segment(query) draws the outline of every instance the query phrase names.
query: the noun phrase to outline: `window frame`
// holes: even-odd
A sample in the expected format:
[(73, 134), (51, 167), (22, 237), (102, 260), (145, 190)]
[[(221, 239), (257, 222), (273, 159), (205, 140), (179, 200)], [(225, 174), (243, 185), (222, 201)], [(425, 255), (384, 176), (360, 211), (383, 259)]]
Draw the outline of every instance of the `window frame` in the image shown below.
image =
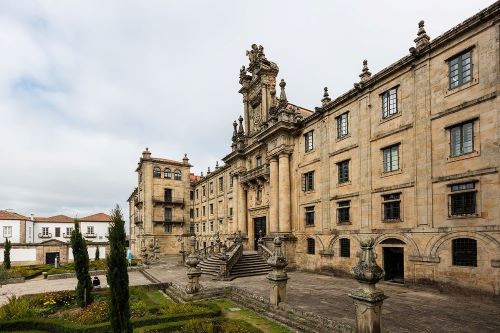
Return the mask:
[(315, 225), (315, 206), (308, 206), (304, 208), (305, 218), (305, 225), (306, 227), (310, 227)]
[[(12, 226), (3, 226), (3, 238), (11, 238), (12, 236)], [(5, 231), (10, 231), (8, 232)]]
[(309, 236), (306, 240), (306, 250), (308, 255), (314, 255), (316, 254), (315, 247), (315, 239), (313, 238), (309, 238)]
[[(382, 221), (386, 223), (395, 222), (402, 222), (402, 192), (397, 192), (395, 193), (391, 193), (382, 195)], [(395, 206), (396, 202), (398, 205), (397, 209), (398, 213), (398, 217), (387, 217), (388, 213), (388, 206), (392, 214), (394, 214)]]
[[(469, 154), (474, 153), (474, 147), (475, 149), (474, 142), (474, 127), (476, 119), (472, 119), (467, 121), (447, 127), (449, 134), (450, 146), (449, 157), (452, 158), (458, 157)], [(465, 136), (465, 130), (463, 126), (470, 125), (470, 130), (471, 134), (470, 141), (470, 151), (464, 151), (465, 141), (464, 142)], [(454, 143), (454, 129), (459, 129), (459, 151), (457, 152), (454, 151), (454, 147), (457, 143)]]
[(177, 168), (174, 172), (174, 180), (179, 181), (183, 180), (182, 179), (182, 172), (178, 169)]
[[(398, 85), (387, 90), (380, 94), (381, 98), (382, 114), (382, 119), (388, 119), (395, 115), (399, 113), (398, 102), (398, 95), (399, 85)], [(387, 103), (385, 102), (387, 99)], [(392, 110), (391, 106), (393, 106)]]
[(350, 258), (350, 239), (348, 238), (340, 238), (339, 241), (339, 257), (348, 258)]
[[(337, 139), (341, 139), (349, 135), (349, 111), (343, 113), (336, 117), (337, 127)], [(344, 119), (345, 121), (345, 126), (342, 124)], [(345, 132), (342, 130), (345, 129)]]
[[(447, 60), (448, 68), (448, 90), (453, 90), (473, 81), (474, 68), (473, 59), (473, 48), (468, 48), (453, 56)], [(455, 60), (457, 66), (456, 70), (457, 72), (456, 74), (457, 80), (452, 82), (452, 77), (456, 77), (451, 75), (452, 71), (452, 66), (456, 65), (454, 64)], [(471, 72), (467, 76), (470, 78), (466, 81), (464, 81), (464, 72), (469, 71)], [(464, 71), (464, 67), (468, 65), (471, 66)], [(467, 59), (470, 61), (464, 65), (463, 63)], [(456, 85), (452, 86), (452, 83), (456, 83)], [(464, 58), (467, 53), (468, 57)]]
[(302, 191), (305, 192), (309, 192), (314, 191), (314, 170), (312, 170), (302, 174)]
[[(351, 200), (344, 200), (340, 201), (337, 201), (337, 224), (341, 225), (344, 224), (350, 224), (351, 222), (350, 210), (351, 206)], [(347, 221), (343, 220), (341, 222), (341, 218), (347, 216)], [(347, 214), (345, 214), (344, 210), (347, 210)]]
[(170, 168), (165, 168), (164, 171), (164, 178), (167, 179), (172, 179), (172, 172)]
[[(385, 173), (385, 174), (397, 171), (401, 169), (401, 160), (400, 155), (401, 143), (397, 143), (382, 148), (383, 169), (383, 173)], [(398, 153), (397, 154), (397, 168), (393, 169), (393, 158), (394, 152)], [(386, 155), (386, 151), (389, 151), (389, 157), (388, 162), (390, 163), (387, 163), (386, 159), (387, 153)], [(390, 166), (389, 170), (386, 166)]]
[(157, 166), (153, 167), (153, 178), (161, 178), (162, 172), (161, 173), (161, 168)]
[(221, 175), (221, 177), (219, 177), (219, 191), (222, 192), (224, 191), (224, 179)]
[[(448, 217), (451, 218), (469, 217), (478, 215), (478, 198), (477, 194), (478, 190), (476, 186), (477, 181), (472, 180), (464, 182), (451, 184), (449, 185), (448, 202)], [(464, 205), (459, 212), (455, 211), (456, 207), (454, 204), (454, 200), (461, 200)], [(472, 203), (472, 211), (467, 211), (467, 200)]]
[[(451, 247), (452, 265), (459, 267), (477, 267), (477, 252), (478, 254), (477, 247), (477, 240), (472, 238), (464, 237), (456, 238), (451, 240)], [(468, 251), (472, 253), (466, 253), (465, 256), (471, 256), (470, 258), (464, 257), (459, 258), (457, 252), (458, 251)], [(472, 245), (473, 243), (473, 248), (467, 249), (466, 246)], [(457, 248), (461, 245), (464, 248)], [(459, 244), (460, 241), (462, 244)]]
[(349, 183), (350, 179), (349, 169), (350, 159), (348, 159), (336, 163), (337, 165), (338, 180), (338, 184), (344, 184)]
[(306, 153), (311, 151), (314, 150), (314, 130), (310, 130), (304, 134), (304, 148)]
[(173, 233), (173, 223), (169, 222), (170, 223), (165, 223), (164, 226), (164, 232), (167, 233)]

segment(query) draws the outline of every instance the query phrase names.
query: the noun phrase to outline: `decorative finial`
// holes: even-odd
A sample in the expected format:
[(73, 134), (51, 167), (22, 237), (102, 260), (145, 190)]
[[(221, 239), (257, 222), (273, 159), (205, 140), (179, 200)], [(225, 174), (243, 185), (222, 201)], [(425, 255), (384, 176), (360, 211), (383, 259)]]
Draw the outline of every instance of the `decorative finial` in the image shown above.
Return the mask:
[(201, 171), (201, 177), (204, 177), (203, 171)]
[(187, 158), (187, 153), (184, 154), (183, 162), (185, 165), (188, 164), (189, 160), (188, 156)]
[(219, 168), (219, 164), (217, 160), (216, 163), (215, 170), (218, 170)]
[(417, 38), (415, 39), (414, 40), (416, 49), (418, 50), (428, 45), (430, 41), (430, 37), (427, 35), (424, 27), (425, 23), (422, 19), (418, 24), (419, 29), (417, 34)]
[(238, 135), (239, 134), (244, 134), (243, 121), (243, 117), (240, 115), (238, 119), (239, 123)]
[(282, 107), (286, 107), (286, 106), (288, 103), (286, 94), (285, 89), (286, 83), (284, 79), (281, 79), (279, 85), (281, 89), (279, 100), (279, 105)]
[(211, 173), (210, 168), (210, 166), (208, 166), (208, 168), (207, 175)]
[(331, 100), (330, 96), (329, 98), (328, 88), (326, 87), (324, 87), (324, 92), (323, 99), (321, 101), (323, 106), (324, 106), (330, 102)]
[(371, 73), (368, 68), (368, 62), (365, 58), (365, 60), (363, 60), (363, 66), (362, 73), (358, 76), (361, 78), (361, 82), (364, 82), (371, 78)]
[(147, 147), (146, 147), (144, 151), (142, 153), (143, 159), (149, 159), (151, 157), (151, 153)]
[(236, 138), (237, 134), (237, 127), (238, 125), (236, 121), (234, 121), (233, 124), (233, 138)]

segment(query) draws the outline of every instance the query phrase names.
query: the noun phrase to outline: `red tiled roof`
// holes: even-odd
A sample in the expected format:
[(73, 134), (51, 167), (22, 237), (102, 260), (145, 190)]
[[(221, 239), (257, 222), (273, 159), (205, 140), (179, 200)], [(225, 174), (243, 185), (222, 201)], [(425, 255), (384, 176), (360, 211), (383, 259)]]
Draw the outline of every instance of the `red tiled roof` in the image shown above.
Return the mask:
[(65, 215), (55, 215), (57, 216), (45, 217), (36, 217), (34, 218), (36, 222), (61, 222), (65, 223), (70, 222), (74, 222), (76, 218), (72, 218)]
[(26, 217), (14, 212), (4, 210), (0, 210), (0, 220), (28, 220), (31, 218)]
[(85, 217), (81, 219), (79, 219), (80, 221), (93, 222), (109, 222), (111, 221), (111, 217), (108, 215), (104, 213), (99, 213), (91, 215)]
[(196, 182), (201, 179), (201, 176), (196, 175), (192, 174), (190, 174), (190, 181), (192, 182)]

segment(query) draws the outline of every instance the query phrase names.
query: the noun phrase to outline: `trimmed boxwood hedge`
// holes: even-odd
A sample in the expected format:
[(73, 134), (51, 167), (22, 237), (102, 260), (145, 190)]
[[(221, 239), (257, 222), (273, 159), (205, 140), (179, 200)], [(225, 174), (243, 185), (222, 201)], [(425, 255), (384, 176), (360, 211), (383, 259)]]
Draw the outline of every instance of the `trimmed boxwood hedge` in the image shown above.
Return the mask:
[[(0, 331), (38, 330), (54, 332), (55, 333), (70, 333), (74, 332), (85, 333), (107, 333), (112, 331), (110, 322), (91, 325), (87, 325), (76, 323), (54, 318), (43, 318), (41, 319), (35, 318), (33, 319), (28, 319), (0, 322)], [(207, 303), (203, 303), (202, 306), (209, 308), (209, 310), (202, 310), (195, 312), (180, 314), (157, 315), (134, 319), (131, 320), (133, 328), (137, 328), (167, 322), (174, 322), (185, 321), (197, 318), (211, 318), (220, 316), (222, 310), (215, 304)]]
[[(186, 320), (185, 321), (167, 322), (150, 326), (140, 327), (141, 329), (133, 330), (138, 332), (157, 331), (163, 333), (168, 333), (177, 331), (181, 328), (185, 326), (190, 321)], [(251, 333), (264, 333), (259, 329), (254, 327), (245, 321), (232, 319), (226, 319), (222, 317), (217, 317), (210, 319), (213, 323), (220, 322), (218, 323), (226, 322), (230, 322), (237, 323), (243, 327)]]

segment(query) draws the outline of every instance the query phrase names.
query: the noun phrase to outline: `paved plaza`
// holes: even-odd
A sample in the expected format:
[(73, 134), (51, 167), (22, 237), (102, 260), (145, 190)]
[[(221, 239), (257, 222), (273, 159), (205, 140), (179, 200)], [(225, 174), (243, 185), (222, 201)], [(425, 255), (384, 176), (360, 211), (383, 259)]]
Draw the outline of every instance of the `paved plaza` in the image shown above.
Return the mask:
[[(500, 299), (468, 297), (455, 295), (442, 294), (436, 291), (418, 290), (395, 284), (380, 283), (376, 286), (383, 290), (389, 298), (384, 302), (382, 320), (384, 332), (397, 333), (412, 333), (431, 332), (462, 333), (500, 332)], [(303, 272), (288, 272), (290, 279), (287, 286), (288, 294), (287, 303), (294, 308), (313, 313), (354, 326), (354, 306), (351, 298), (347, 295), (350, 290), (357, 287), (358, 283), (354, 280)], [(202, 274), (201, 281), (202, 285), (206, 288), (225, 286), (236, 286), (250, 291), (264, 297), (268, 297), (269, 285), (265, 276), (239, 278), (232, 281), (214, 281), (209, 277)], [(171, 263), (153, 267), (148, 270), (153, 276), (163, 282), (173, 282), (183, 286), (187, 282), (186, 273), (184, 268), (176, 264), (176, 260), (172, 259)]]

